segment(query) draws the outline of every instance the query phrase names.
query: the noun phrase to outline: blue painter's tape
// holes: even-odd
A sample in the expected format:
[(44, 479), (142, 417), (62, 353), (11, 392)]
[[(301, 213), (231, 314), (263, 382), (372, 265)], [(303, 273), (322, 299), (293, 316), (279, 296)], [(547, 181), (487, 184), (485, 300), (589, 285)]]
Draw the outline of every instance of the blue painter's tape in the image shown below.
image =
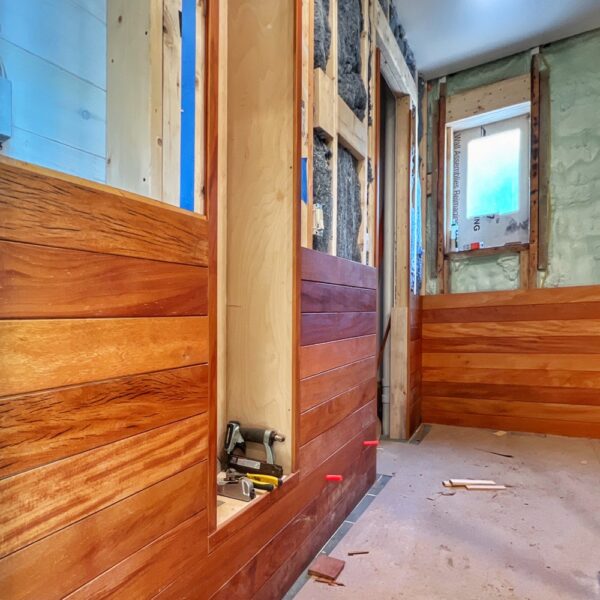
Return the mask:
[(301, 199), (303, 203), (308, 203), (308, 180), (307, 182), (308, 174), (308, 159), (303, 156), (301, 164)]
[(182, 0), (182, 32), (181, 53), (182, 57), (181, 72), (181, 143), (180, 166), (180, 207), (192, 211), (194, 210), (195, 160), (195, 131), (196, 127), (195, 118), (196, 40), (196, 0)]

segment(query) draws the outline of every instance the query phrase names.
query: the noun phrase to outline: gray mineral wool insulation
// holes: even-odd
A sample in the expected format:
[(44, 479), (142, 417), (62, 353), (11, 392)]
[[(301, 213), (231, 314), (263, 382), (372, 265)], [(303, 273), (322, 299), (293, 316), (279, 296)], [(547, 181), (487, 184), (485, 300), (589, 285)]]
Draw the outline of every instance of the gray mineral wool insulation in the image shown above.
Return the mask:
[(320, 251), (327, 252), (332, 238), (332, 175), (331, 160), (332, 154), (326, 142), (316, 130), (313, 137), (313, 202), (322, 206), (324, 226), (322, 233), (313, 235), (313, 248)]
[(329, 22), (330, 0), (315, 0), (314, 9), (314, 68), (326, 69), (330, 54), (331, 46), (331, 30)]
[(364, 120), (367, 103), (367, 94), (361, 74), (361, 34), (364, 26), (362, 12), (361, 0), (340, 0), (338, 7), (338, 93), (360, 120)]
[(337, 218), (337, 256), (361, 263), (361, 253), (358, 242), (358, 238), (362, 219), (362, 210), (360, 192), (360, 184), (358, 172), (358, 161), (344, 148), (338, 145)]

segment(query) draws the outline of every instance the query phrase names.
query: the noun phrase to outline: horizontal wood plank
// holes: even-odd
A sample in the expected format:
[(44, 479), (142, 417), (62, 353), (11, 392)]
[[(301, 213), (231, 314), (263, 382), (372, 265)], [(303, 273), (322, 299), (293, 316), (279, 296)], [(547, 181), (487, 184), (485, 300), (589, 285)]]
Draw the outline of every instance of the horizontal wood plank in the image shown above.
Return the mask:
[(435, 412), (452, 412), (460, 414), (470, 414), (504, 416), (543, 419), (554, 419), (564, 421), (573, 421), (600, 424), (600, 402), (597, 406), (548, 403), (524, 402), (515, 400), (507, 402), (482, 399), (462, 398), (426, 397), (424, 399), (430, 411)]
[(0, 481), (0, 495), (3, 499), (3, 509), (0, 515), (0, 556), (4, 556), (94, 513), (185, 469), (206, 458), (208, 449), (208, 418), (204, 414), (49, 464)]
[(301, 318), (301, 345), (303, 346), (368, 335), (376, 334), (376, 312), (348, 312), (346, 313), (304, 313)]
[(208, 317), (173, 317), (167, 318), (46, 320), (34, 320), (0, 321), (0, 396), (15, 394), (159, 370), (169, 369), (208, 362)]
[(423, 325), (422, 332), (424, 338), (487, 337), (543, 337), (550, 336), (559, 337), (590, 336), (600, 336), (600, 319), (583, 319), (579, 320), (554, 320), (532, 321), (500, 322), (445, 323), (432, 323)]
[(427, 367), (481, 368), (492, 369), (554, 370), (575, 371), (600, 371), (600, 355), (588, 354), (540, 354), (496, 353), (469, 353), (465, 354), (426, 353), (422, 354), (422, 366)]
[(147, 488), (112, 505), (6, 557), (0, 561), (0, 597), (16, 600), (34, 600), (50, 597), (49, 582), (51, 582), (51, 598), (61, 598), (77, 589), (199, 512), (205, 507), (207, 478), (207, 460)]
[(370, 357), (305, 379), (300, 382), (300, 411), (303, 412), (332, 398), (376, 376), (376, 362), (374, 357)]
[(537, 386), (529, 386), (509, 384), (497, 384), (478, 381), (475, 386), (471, 383), (451, 382), (446, 381), (438, 382), (424, 381), (422, 385), (422, 394), (427, 397), (436, 396), (451, 397), (480, 398), (510, 402), (514, 400), (521, 400), (529, 402), (568, 404), (600, 405), (600, 394), (593, 388), (577, 388), (551, 387), (543, 385)]
[(0, 318), (133, 317), (200, 315), (207, 315), (207, 268), (104, 254), (52, 248), (37, 245), (0, 241), (0, 280), (3, 284), (0, 299)]
[(306, 280), (332, 284), (377, 289), (377, 270), (373, 267), (368, 266), (352, 261), (340, 258), (307, 248), (301, 248), (301, 279)]
[(567, 320), (596, 319), (600, 318), (600, 302), (574, 302), (570, 303), (539, 304), (499, 306), (443, 309), (424, 309), (422, 315), (423, 323), (460, 323), (483, 322), (507, 322), (549, 320)]
[(521, 353), (546, 354), (586, 354), (591, 355), (600, 354), (600, 337), (594, 336), (538, 336), (524, 337), (492, 337), (488, 338), (482, 337), (464, 337), (425, 339), (422, 345), (423, 353), (434, 353), (438, 352), (447, 353), (506, 353), (517, 354)]
[(204, 365), (121, 378), (22, 396), (0, 398), (3, 445), (0, 449), (0, 478), (59, 459), (63, 458), (207, 411), (208, 407), (208, 367)]
[(499, 307), (529, 305), (556, 304), (583, 303), (595, 303), (600, 302), (600, 286), (575, 286), (571, 287), (551, 288), (541, 288), (535, 289), (468, 293), (437, 295), (426, 295), (422, 297), (423, 309), (428, 310), (485, 307)]
[(376, 398), (377, 390), (377, 382), (374, 378), (364, 382), (353, 388), (303, 413), (300, 419), (300, 445), (304, 445), (342, 420), (368, 402)]
[(153, 597), (193, 566), (197, 567), (205, 562), (207, 551), (206, 539), (208, 527), (205, 510), (180, 525), (126, 559), (68, 596), (68, 600), (97, 600), (109, 598), (128, 600), (135, 598), (144, 599)]
[(436, 412), (429, 409), (428, 405), (424, 402), (423, 409), (423, 422), (428, 423), (454, 425), (464, 427), (472, 427), (524, 432), (580, 437), (600, 438), (600, 425), (595, 423), (577, 422), (571, 422), (548, 419), (528, 419), (521, 417), (461, 414), (446, 412)]
[(363, 359), (375, 355), (377, 350), (376, 345), (377, 341), (375, 335), (347, 339), (300, 347), (299, 352), (299, 375), (301, 379)]
[(305, 313), (328, 312), (376, 312), (377, 304), (376, 290), (372, 289), (326, 284), (317, 282), (303, 281), (301, 291), (301, 311)]
[(206, 219), (157, 201), (64, 175), (2, 158), (0, 162), (0, 239), (51, 246), (204, 266), (208, 264), (208, 232)]
[(488, 383), (534, 387), (540, 386), (591, 389), (600, 389), (600, 373), (589, 371), (561, 371), (506, 369), (483, 369), (465, 368), (461, 369), (449, 368), (427, 368), (423, 369), (423, 382), (448, 382), (477, 384)]
[(347, 439), (351, 439), (355, 434), (368, 428), (376, 420), (376, 402), (370, 402), (339, 422), (331, 428), (301, 447), (299, 453), (299, 462), (302, 477), (306, 477), (339, 449), (343, 446)]

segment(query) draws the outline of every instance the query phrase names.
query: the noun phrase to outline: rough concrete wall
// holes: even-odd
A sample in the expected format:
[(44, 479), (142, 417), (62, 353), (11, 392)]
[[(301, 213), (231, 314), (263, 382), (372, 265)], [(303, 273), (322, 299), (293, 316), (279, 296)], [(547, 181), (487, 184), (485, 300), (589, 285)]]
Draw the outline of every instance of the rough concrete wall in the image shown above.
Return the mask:
[(543, 287), (600, 284), (600, 30), (553, 45), (544, 51), (544, 58), (550, 70), (551, 132), (550, 206), (549, 268), (546, 276), (541, 278)]
[(367, 102), (367, 95), (364, 83), (361, 76), (361, 36), (364, 26), (362, 12), (361, 0), (340, 0), (338, 7), (338, 90), (339, 94), (353, 111), (360, 120), (364, 119)]
[(313, 248), (327, 253), (332, 236), (332, 175), (331, 160), (332, 154), (326, 142), (317, 131), (315, 131), (313, 141), (313, 185), (314, 203), (319, 204), (323, 212), (323, 230), (313, 236)]
[[(539, 286), (544, 287), (593, 284), (600, 284), (600, 109), (600, 77), (598, 73), (598, 62), (600, 55), (600, 31), (596, 31), (552, 44), (541, 50), (550, 72), (551, 119), (550, 212), (549, 269), (539, 275)], [(506, 256), (461, 260), (459, 264), (451, 263), (450, 288), (454, 292), (514, 289), (519, 277), (519, 263), (517, 257)], [(526, 73), (530, 68), (530, 52), (517, 55), (449, 76), (447, 80), (447, 95)], [(428, 254), (426, 264), (426, 293), (436, 293), (439, 286), (435, 276), (436, 218), (435, 198), (428, 197), (426, 230)], [(429, 97), (428, 166), (432, 164), (431, 154), (435, 138), (433, 113), (439, 94), (439, 83), (434, 81)]]
[(360, 183), (358, 173), (358, 161), (344, 148), (339, 145), (338, 150), (337, 215), (337, 256), (359, 262), (361, 261), (361, 255), (358, 243), (358, 237), (362, 219), (360, 191)]
[(330, 54), (331, 46), (331, 30), (329, 20), (330, 0), (315, 0), (314, 7), (314, 68), (326, 69)]

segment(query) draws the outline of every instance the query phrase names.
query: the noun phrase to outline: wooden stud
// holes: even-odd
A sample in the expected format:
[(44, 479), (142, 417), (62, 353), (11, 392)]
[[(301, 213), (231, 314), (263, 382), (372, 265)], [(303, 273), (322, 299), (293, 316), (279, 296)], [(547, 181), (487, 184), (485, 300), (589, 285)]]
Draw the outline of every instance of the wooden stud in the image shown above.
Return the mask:
[(443, 294), (447, 292), (445, 257), (445, 236), (446, 232), (445, 211), (446, 200), (445, 202), (446, 143), (446, 82), (440, 84), (440, 95), (438, 103), (437, 128), (437, 170), (436, 181), (437, 185), (436, 192), (437, 218), (437, 269), (438, 289), (439, 293)]
[(539, 211), (539, 168), (540, 120), (540, 56), (538, 52), (532, 56), (531, 68), (531, 137), (530, 192), (530, 237), (528, 283), (529, 288), (537, 288)]

